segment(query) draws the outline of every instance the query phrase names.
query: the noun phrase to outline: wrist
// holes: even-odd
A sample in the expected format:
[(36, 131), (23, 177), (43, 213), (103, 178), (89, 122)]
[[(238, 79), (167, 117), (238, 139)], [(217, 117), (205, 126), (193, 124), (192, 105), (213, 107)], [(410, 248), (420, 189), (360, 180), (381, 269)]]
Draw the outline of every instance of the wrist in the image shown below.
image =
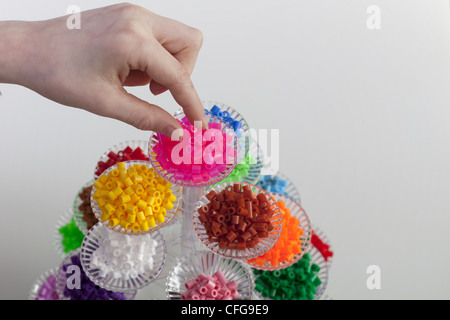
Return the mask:
[(29, 63), (33, 54), (33, 26), (37, 22), (13, 21), (0, 22), (0, 33), (2, 36), (0, 42), (0, 83), (9, 83), (22, 85), (27, 76), (27, 70), (29, 67)]

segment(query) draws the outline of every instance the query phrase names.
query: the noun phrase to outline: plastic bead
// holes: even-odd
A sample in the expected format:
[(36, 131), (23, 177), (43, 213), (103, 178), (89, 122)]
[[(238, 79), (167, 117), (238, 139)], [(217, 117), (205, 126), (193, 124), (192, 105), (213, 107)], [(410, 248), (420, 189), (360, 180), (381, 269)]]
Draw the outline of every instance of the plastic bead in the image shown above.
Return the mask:
[[(120, 165), (119, 176), (107, 176), (108, 181), (102, 185), (102, 188), (95, 191), (99, 191), (99, 196), (96, 200), (102, 212), (100, 219), (105, 222), (112, 220), (113, 222), (108, 225), (119, 225), (123, 228), (132, 232), (144, 232), (155, 226), (156, 222), (160, 224), (164, 223), (167, 211), (174, 209), (174, 203), (177, 199), (170, 189), (172, 185), (155, 173), (153, 168), (148, 168), (144, 165), (134, 165), (126, 169), (123, 163), (120, 162), (116, 165)], [(146, 218), (155, 216), (149, 222)], [(118, 182), (114, 188), (114, 182)], [(108, 186), (113, 187), (108, 190)], [(124, 186), (123, 190), (120, 185)], [(164, 207), (160, 206), (164, 203)], [(143, 220), (147, 220), (145, 224)]]
[(218, 127), (213, 123), (209, 123), (209, 129), (199, 132), (185, 117), (179, 121), (183, 129), (183, 136), (182, 141), (172, 141), (170, 137), (158, 134), (158, 141), (154, 146), (152, 151), (155, 155), (155, 159), (159, 164), (163, 170), (173, 174), (174, 179), (189, 182), (194, 181), (198, 183), (209, 181), (226, 169), (226, 164), (233, 164), (237, 152), (233, 149), (233, 137), (225, 131), (226, 128), (222, 129), (220, 123)]
[[(276, 203), (282, 213), (282, 227), (280, 236), (274, 246), (266, 252), (260, 257), (248, 260), (249, 263), (254, 263), (261, 266), (267, 265), (276, 266), (282, 263), (286, 263), (292, 260), (294, 257), (302, 252), (301, 247), (301, 238), (303, 234), (303, 231), (300, 226), (300, 221), (296, 218), (291, 216), (290, 211), (282, 200), (281, 200)], [(255, 224), (256, 231), (264, 231), (260, 225)]]
[[(265, 208), (259, 207), (258, 195), (254, 196), (249, 185), (245, 184), (236, 183), (223, 189), (218, 193), (210, 193), (206, 196), (212, 200), (198, 209), (199, 217), (200, 222), (205, 226), (206, 233), (210, 238), (212, 242), (218, 242), (221, 249), (231, 249), (244, 250), (255, 246), (259, 240), (267, 237), (269, 228), (273, 227), (270, 222), (270, 218), (274, 213), (272, 209), (267, 206)], [(256, 199), (255, 207), (251, 206), (251, 213), (245, 206), (245, 201), (250, 202)], [(267, 197), (259, 195), (259, 198), (265, 200), (268, 205)], [(263, 214), (255, 214), (258, 212), (263, 212)]]
[(77, 209), (82, 213), (82, 219), (85, 223), (86, 221), (86, 226), (87, 230), (90, 230), (98, 221), (98, 220), (92, 210), (90, 197), (93, 185), (92, 185), (84, 187), (79, 193), (78, 196), (80, 198), (81, 202)]
[(66, 264), (61, 267), (65, 271), (69, 266), (74, 265), (78, 266), (80, 271), (80, 289), (71, 289), (67, 286), (65, 286), (63, 293), (64, 296), (72, 300), (126, 300), (125, 294), (106, 290), (94, 284), (88, 277), (85, 273), (80, 261), (79, 254), (71, 256), (71, 263)]
[(274, 300), (312, 300), (317, 292), (317, 289), (322, 283), (318, 275), (320, 269), (319, 265), (311, 264), (311, 256), (307, 252), (301, 259), (291, 266), (280, 270), (268, 271), (253, 269), (253, 272), (256, 278), (255, 281), (255, 290), (259, 292), (263, 297), (267, 297)]
[(217, 270), (213, 276), (207, 276), (203, 273), (199, 275), (195, 278), (187, 281), (184, 285), (187, 290), (180, 296), (184, 300), (202, 300), (206, 299), (211, 300), (225, 300), (236, 299), (239, 297), (239, 293), (237, 289), (237, 285), (235, 281), (229, 282), (224, 275), (221, 270)]
[[(103, 172), (109, 168), (117, 163), (132, 160), (142, 160), (147, 161), (150, 159), (144, 153), (140, 147), (136, 147), (134, 150), (128, 146), (125, 149), (121, 150), (116, 153), (111, 150), (107, 155), (108, 158), (105, 163), (104, 161), (99, 161), (97, 164), (97, 169), (95, 173), (96, 176), (101, 176)], [(117, 168), (117, 173), (115, 170), (112, 176), (120, 176), (124, 169), (123, 165), (119, 165), (121, 166)]]
[(83, 240), (85, 236), (79, 229), (76, 224), (74, 220), (74, 218), (72, 218), (70, 223), (67, 224), (58, 229), (58, 231), (62, 236), (62, 241), (63, 249), (64, 253), (68, 253), (80, 247)]

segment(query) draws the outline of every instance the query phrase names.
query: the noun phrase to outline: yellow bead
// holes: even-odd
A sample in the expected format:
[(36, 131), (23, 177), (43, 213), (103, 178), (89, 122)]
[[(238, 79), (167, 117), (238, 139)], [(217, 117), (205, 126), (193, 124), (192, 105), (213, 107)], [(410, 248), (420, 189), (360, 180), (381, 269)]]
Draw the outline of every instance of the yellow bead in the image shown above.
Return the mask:
[(157, 198), (161, 196), (161, 194), (158, 190), (154, 190), (150, 192), (149, 195), (154, 197)]
[(104, 185), (104, 189), (108, 190), (112, 190), (114, 187), (113, 182), (111, 181), (107, 181)]
[(135, 206), (131, 204), (127, 204), (125, 207), (126, 212), (129, 214), (136, 214), (138, 212), (138, 208)]
[(126, 167), (124, 162), (117, 162), (117, 170), (120, 172), (124, 172), (126, 171)]
[(116, 215), (119, 220), (124, 220), (126, 218), (127, 214), (125, 211), (119, 210), (121, 211), (117, 211), (116, 214)]
[(156, 198), (152, 196), (148, 196), (150, 197), (147, 197), (147, 201), (146, 201), (148, 205), (153, 205), (155, 202)]
[(140, 230), (140, 225), (137, 223), (133, 223), (131, 229), (132, 227), (132, 231), (137, 232), (141, 231)]
[(124, 185), (128, 187), (133, 185), (133, 182), (131, 178), (127, 176), (127, 178), (126, 176), (123, 180)]
[(133, 175), (137, 174), (137, 169), (135, 164), (134, 166), (130, 167), (127, 171), (128, 175), (132, 176)]
[(135, 194), (135, 193), (134, 189), (130, 186), (126, 187), (128, 188), (125, 188), (124, 192), (129, 195), (131, 196), (131, 195)]
[(152, 210), (154, 214), (156, 214), (160, 212), (160, 206), (156, 204), (155, 203), (152, 207)]
[(144, 232), (147, 231), (148, 231), (149, 228), (148, 223), (145, 219), (143, 222), (141, 222), (139, 226), (140, 226), (140, 230)]
[(164, 193), (165, 190), (164, 185), (160, 184), (159, 183), (156, 187), (156, 191), (157, 190), (161, 192)]
[(112, 227), (114, 227), (118, 225), (120, 220), (117, 218), (113, 218), (109, 220), (109, 225)]
[(162, 202), (163, 202), (161, 198), (160, 197), (155, 199), (155, 204), (158, 204), (156, 205), (161, 206)]
[(100, 207), (104, 207), (106, 204), (105, 200), (103, 198), (99, 198), (97, 201), (97, 203), (99, 206)]
[(160, 208), (160, 213), (164, 216), (166, 216), (167, 212), (165, 208), (163, 207)]
[(140, 195), (144, 193), (145, 191), (143, 187), (139, 184), (135, 184), (134, 186), (133, 184), (133, 187), (135, 191), (136, 194)]
[(164, 216), (161, 214), (157, 214), (156, 217), (155, 216), (157, 222), (159, 223), (163, 223), (165, 220)]
[(120, 225), (125, 229), (127, 230), (131, 229), (131, 223), (129, 223), (125, 220), (121, 220), (123, 221), (120, 221)]
[(134, 194), (132, 195), (131, 196), (131, 203), (136, 204), (137, 204), (137, 203), (140, 199), (139, 195), (135, 194)]
[(117, 187), (122, 188), (124, 187), (124, 183), (120, 180), (117, 180), (113, 182), (114, 187), (117, 188)]
[(147, 206), (144, 211), (145, 216), (147, 217), (153, 215), (153, 211), (151, 206)]
[(121, 194), (120, 197), (121, 203), (125, 204), (130, 202), (131, 200), (131, 199), (130, 195), (129, 195), (125, 193)]
[(166, 190), (168, 190), (172, 187), (172, 183), (168, 182), (170, 181), (165, 181), (164, 186)]
[(96, 189), (93, 195), (93, 197), (96, 201), (97, 200), (102, 197), (101, 192), (102, 194), (101, 190), (97, 189)]
[(136, 214), (134, 213), (128, 213), (126, 220), (127, 222), (131, 223), (135, 223), (136, 219)]
[(163, 205), (163, 206), (166, 210), (170, 210), (174, 207), (172, 202), (171, 202), (167, 200), (165, 200), (162, 205)]
[(109, 177), (107, 175), (103, 174), (97, 179), (97, 180), (101, 182), (103, 184), (105, 184), (109, 179)]
[(146, 218), (149, 227), (152, 228), (156, 225), (155, 219), (154, 216), (149, 216), (148, 218), (147, 216), (147, 220)]
[(123, 189), (120, 187), (118, 186), (114, 188), (112, 192), (116, 195), (116, 197), (121, 195), (123, 193)]
[(101, 214), (100, 218), (102, 221), (107, 221), (109, 219), (110, 215), (106, 212), (102, 212), (102, 216)]
[(115, 210), (115, 208), (110, 204), (106, 204), (104, 208), (107, 214), (110, 215), (114, 214)]
[(147, 206), (148, 205), (147, 202), (144, 201), (140, 199), (139, 201), (138, 199), (137, 206), (138, 208), (144, 210)]
[(119, 170), (117, 169), (112, 169), (110, 173), (110, 176), (113, 177), (118, 177), (119, 175)]
[(143, 177), (141, 175), (137, 174), (133, 176), (132, 175), (133, 182), (136, 184), (140, 183), (139, 184), (143, 182)]
[(139, 211), (136, 216), (137, 221), (140, 223), (141, 223), (146, 220), (146, 218), (143, 211)]
[(113, 191), (109, 191), (107, 195), (107, 197), (109, 200), (114, 201), (117, 197), (117, 196)]
[(176, 199), (177, 199), (175, 195), (171, 194), (168, 198), (169, 201), (172, 202), (172, 203), (176, 201)]
[(103, 183), (98, 179), (94, 182), (93, 186), (97, 189), (101, 189), (103, 187)]

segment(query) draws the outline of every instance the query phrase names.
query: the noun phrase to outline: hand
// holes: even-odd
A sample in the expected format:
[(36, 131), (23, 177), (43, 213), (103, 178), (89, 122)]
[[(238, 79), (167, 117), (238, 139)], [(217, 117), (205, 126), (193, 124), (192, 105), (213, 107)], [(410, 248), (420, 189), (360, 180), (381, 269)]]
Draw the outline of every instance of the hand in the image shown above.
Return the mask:
[(81, 29), (69, 29), (66, 24), (68, 16), (44, 21), (32, 22), (9, 22), (0, 26), (0, 30), (14, 38), (0, 44), (0, 54), (8, 51), (11, 57), (0, 58), (0, 65), (4, 70), (0, 76), (0, 80), (25, 86), (52, 100), (65, 105), (83, 109), (93, 113), (122, 121), (143, 130), (152, 130), (170, 136), (174, 130), (182, 126), (164, 109), (140, 99), (126, 91), (124, 86), (137, 86), (148, 85), (151, 92), (156, 95), (168, 90), (184, 111), (190, 122), (201, 121), (205, 129), (207, 125), (202, 104), (190, 78), (202, 43), (202, 35), (200, 31), (176, 21), (157, 15), (143, 8), (128, 4), (119, 4), (80, 13)]

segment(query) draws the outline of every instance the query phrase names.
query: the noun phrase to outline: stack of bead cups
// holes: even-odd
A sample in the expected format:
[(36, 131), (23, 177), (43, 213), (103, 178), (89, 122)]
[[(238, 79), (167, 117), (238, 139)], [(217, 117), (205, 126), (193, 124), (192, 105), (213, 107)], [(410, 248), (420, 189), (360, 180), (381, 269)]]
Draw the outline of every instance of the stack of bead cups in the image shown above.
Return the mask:
[[(166, 246), (165, 241), (159, 229), (169, 223), (180, 204), (182, 188), (171, 184), (156, 174), (149, 161), (141, 151), (147, 151), (146, 143), (141, 141), (127, 141), (114, 146), (106, 151), (100, 159), (95, 170), (94, 179), (84, 186), (91, 186), (90, 202), (93, 213), (98, 222), (88, 229), (82, 222), (82, 212), (77, 212), (76, 220), (80, 229), (85, 235), (81, 247), (69, 253), (62, 262), (58, 271), (56, 289), (61, 300), (80, 299), (96, 300), (100, 299), (119, 300), (134, 298), (138, 289), (142, 289), (157, 278), (164, 266), (166, 257)], [(69, 272), (78, 268), (82, 277), (79, 282), (84, 288), (74, 288), (73, 278)], [(74, 209), (80, 205), (79, 193), (74, 201)], [(132, 158), (141, 160), (127, 160)]]
[[(117, 300), (134, 299), (138, 290), (143, 288), (158, 278), (166, 262), (168, 244), (159, 230), (170, 223), (175, 223), (174, 215), (178, 208), (183, 209), (183, 257), (176, 262), (166, 278), (166, 298), (171, 299), (271, 299), (320, 299), (327, 285), (329, 261), (310, 243), (313, 234), (308, 216), (301, 206), (299, 192), (286, 176), (282, 176), (287, 188), (285, 194), (277, 193), (273, 186), (267, 190), (261, 187), (279, 180), (266, 177), (259, 182), (263, 160), (258, 145), (254, 167), (242, 166), (244, 173), (248, 170), (250, 174), (227, 180), (242, 159), (247, 159), (251, 145), (248, 124), (238, 112), (226, 105), (210, 101), (204, 101), (205, 109), (211, 128), (222, 130), (224, 138), (228, 137), (225, 148), (227, 157), (232, 150), (231, 164), (223, 157), (225, 165), (196, 167), (190, 166), (181, 170), (179, 165), (167, 167), (167, 160), (159, 154), (164, 146), (161, 135), (153, 133), (148, 144), (148, 159), (136, 149), (145, 149), (146, 143), (142, 141), (129, 141), (112, 147), (103, 154), (96, 168), (94, 178), (83, 187), (92, 186), (90, 203), (97, 222), (88, 229), (82, 219), (82, 214), (76, 210), (80, 202), (78, 194), (74, 204), (75, 222), (85, 236), (80, 248), (69, 253), (64, 259), (56, 273), (56, 292), (59, 299)], [(301, 233), (295, 233), (295, 244), (299, 250), (285, 253), (284, 259), (278, 260), (275, 247), (285, 245), (277, 242), (288, 241), (284, 221), (287, 207), (289, 211), (289, 217), (297, 222)], [(289, 288), (270, 287), (273, 283), (277, 286), (291, 279), (296, 272), (307, 280), (305, 285), (308, 289), (304, 295), (291, 296)], [(73, 278), (68, 272), (72, 267), (81, 269), (81, 287), (70, 292)], [(181, 110), (173, 114), (184, 126), (190, 126)], [(274, 272), (279, 279), (267, 281), (270, 272)], [(195, 129), (191, 127), (190, 133), (195, 134)], [(202, 155), (207, 146), (203, 143)], [(123, 157), (135, 157), (135, 161)], [(211, 220), (205, 224), (206, 217)], [(192, 148), (195, 143), (192, 137)]]
[[(215, 299), (221, 298), (250, 299), (253, 285), (251, 273), (248, 267), (239, 261), (221, 257), (212, 252), (198, 250), (199, 242), (193, 230), (193, 217), (194, 207), (205, 188), (219, 183), (224, 179), (235, 169), (239, 158), (246, 155), (246, 149), (241, 148), (241, 141), (247, 140), (249, 127), (240, 114), (226, 105), (208, 101), (204, 101), (204, 106), (211, 131), (205, 130), (197, 138), (195, 134), (201, 133), (189, 123), (181, 110), (175, 113), (175, 117), (183, 127), (183, 142), (187, 142), (183, 155), (189, 154), (192, 166), (185, 163), (172, 163), (173, 149), (169, 140), (157, 134), (152, 135), (149, 146), (150, 160), (158, 173), (166, 178), (171, 182), (183, 186), (183, 251), (184, 258), (175, 265), (167, 278), (167, 299), (194, 299), (198, 298)], [(226, 288), (235, 293), (230, 295), (219, 293), (212, 289), (211, 295), (201, 293), (207, 287), (200, 286), (198, 295), (194, 294), (196, 288), (189, 285), (195, 281), (207, 281), (211, 287), (219, 286), (219, 282), (223, 285), (220, 290), (228, 292)], [(217, 270), (219, 259), (225, 260), (225, 264), (234, 263), (238, 266), (230, 272), (224, 272), (227, 278), (220, 276), (223, 270)], [(215, 151), (214, 161), (208, 161), (208, 150), (215, 141), (215, 147), (221, 147), (222, 153)], [(235, 272), (247, 274), (245, 281), (233, 283)], [(202, 157), (201, 161), (196, 162), (195, 153), (196, 147)], [(203, 270), (201, 274), (185, 273), (190, 269)], [(194, 135), (193, 139), (184, 140)], [(217, 162), (217, 156), (222, 158)], [(213, 135), (214, 139), (207, 139)], [(190, 289), (190, 294), (185, 290)]]

